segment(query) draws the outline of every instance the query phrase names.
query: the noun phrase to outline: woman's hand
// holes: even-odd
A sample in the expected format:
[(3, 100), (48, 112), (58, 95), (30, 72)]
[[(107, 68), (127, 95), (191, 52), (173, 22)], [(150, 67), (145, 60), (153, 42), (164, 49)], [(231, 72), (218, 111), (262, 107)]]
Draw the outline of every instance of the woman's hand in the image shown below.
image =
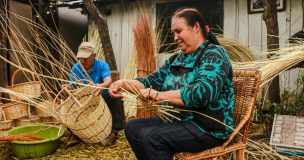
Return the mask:
[(119, 80), (113, 83), (109, 86), (109, 93), (112, 98), (123, 98), (123, 95), (121, 94), (122, 90), (121, 87), (123, 87), (123, 81), (121, 80)]
[[(101, 93), (105, 90), (103, 89), (94, 87), (92, 91), (92, 94), (95, 96), (99, 96), (97, 95), (103, 94)], [(102, 87), (101, 84), (95, 84), (92, 86)]]
[[(148, 89), (142, 89), (140, 90), (141, 94), (138, 95), (138, 98), (145, 100), (149, 100), (147, 99), (151, 100), (155, 99), (155, 101), (161, 101), (161, 97), (160, 95), (161, 93), (153, 89), (151, 89), (151, 92), (150, 89), (151, 88), (146, 88)], [(149, 93), (149, 91), (150, 92), (150, 96)]]

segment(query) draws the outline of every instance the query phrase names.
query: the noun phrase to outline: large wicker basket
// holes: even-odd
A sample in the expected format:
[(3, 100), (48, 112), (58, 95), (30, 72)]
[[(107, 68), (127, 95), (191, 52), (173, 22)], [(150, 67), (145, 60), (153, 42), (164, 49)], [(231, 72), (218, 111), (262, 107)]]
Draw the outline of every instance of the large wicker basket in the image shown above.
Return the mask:
[[(54, 111), (57, 113), (61, 120), (71, 131), (85, 142), (88, 143), (95, 143), (99, 142), (107, 137), (111, 131), (112, 127), (112, 117), (107, 105), (104, 100), (100, 95), (96, 97), (92, 95), (92, 88), (87, 86), (75, 90), (70, 92), (70, 96), (60, 105), (56, 108), (55, 104), (53, 107)], [(55, 99), (62, 93), (64, 89), (59, 92)]]
[[(54, 105), (57, 107), (59, 103), (59, 101), (57, 98), (57, 103), (51, 100), (43, 100), (37, 103), (35, 106), (36, 111), (38, 116), (41, 117), (50, 117), (53, 115), (49, 114), (49, 113), (53, 111), (52, 108), (53, 104)], [(50, 91), (49, 91), (46, 91), (55, 95), (56, 97), (56, 94)], [(41, 94), (45, 92), (44, 90), (42, 93), (41, 91)]]
[(0, 121), (0, 131), (3, 130), (7, 130), (12, 128), (13, 126), (13, 120), (8, 120), (4, 117), (6, 117), (4, 112), (2, 111), (0, 114), (3, 115), (4, 119), (4, 121)]
[(2, 105), (3, 110), (6, 116), (7, 121), (8, 120), (11, 120), (20, 118), (25, 117), (29, 115), (28, 109), (28, 105), (24, 103), (16, 102), (10, 102), (12, 103), (7, 103)]
[[(39, 81), (35, 81), (35, 76), (32, 74), (31, 73), (33, 81), (31, 82), (27, 82), (15, 85), (14, 84), (14, 78), (17, 72), (21, 70), (22, 69), (17, 69), (19, 70), (16, 70), (12, 77), (11, 86), (5, 87), (8, 89), (12, 90), (12, 91), (24, 94), (25, 97), (29, 98), (33, 98), (40, 97), (41, 87), (39, 86), (41, 86)], [(10, 98), (10, 99), (14, 100), (21, 101), (24, 99), (19, 97), (18, 97), (12, 94), (9, 94)]]

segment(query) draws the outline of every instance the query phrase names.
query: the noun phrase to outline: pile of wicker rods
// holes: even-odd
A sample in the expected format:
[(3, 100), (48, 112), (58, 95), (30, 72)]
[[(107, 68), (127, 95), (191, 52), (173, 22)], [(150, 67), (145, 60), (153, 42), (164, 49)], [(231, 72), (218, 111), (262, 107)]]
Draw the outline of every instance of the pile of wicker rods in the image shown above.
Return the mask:
[(33, 135), (11, 135), (9, 136), (0, 136), (0, 141), (4, 141), (8, 142), (13, 141), (37, 141), (44, 140), (44, 139), (32, 136)]
[(36, 141), (45, 140), (36, 136), (34, 136), (32, 135), (40, 131), (45, 129), (46, 128), (42, 128), (38, 130), (30, 133), (28, 133), (16, 135), (0, 136), (0, 141), (10, 142), (11, 141)]

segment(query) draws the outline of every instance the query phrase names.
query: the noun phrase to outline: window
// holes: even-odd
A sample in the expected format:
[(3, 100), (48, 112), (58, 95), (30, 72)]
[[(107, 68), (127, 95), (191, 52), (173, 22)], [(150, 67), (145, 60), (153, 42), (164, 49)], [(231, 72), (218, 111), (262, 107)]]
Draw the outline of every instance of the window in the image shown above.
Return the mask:
[[(203, 16), (206, 23), (206, 25), (208, 25), (212, 32), (221, 34), (223, 33), (219, 30), (219, 26), (222, 30), (223, 28), (223, 0), (189, 0), (185, 1), (177, 2), (164, 3), (160, 3), (156, 5), (157, 21), (162, 29), (162, 33), (161, 34), (162, 40), (164, 40), (164, 44), (174, 43), (174, 38), (172, 33), (171, 32), (171, 17), (175, 11), (179, 8), (184, 7), (188, 7), (197, 9), (202, 15)], [(162, 46), (159, 52), (161, 53), (167, 51), (174, 50), (177, 46), (178, 45), (174, 45), (168, 48), (168, 45), (164, 45), (166, 46)]]

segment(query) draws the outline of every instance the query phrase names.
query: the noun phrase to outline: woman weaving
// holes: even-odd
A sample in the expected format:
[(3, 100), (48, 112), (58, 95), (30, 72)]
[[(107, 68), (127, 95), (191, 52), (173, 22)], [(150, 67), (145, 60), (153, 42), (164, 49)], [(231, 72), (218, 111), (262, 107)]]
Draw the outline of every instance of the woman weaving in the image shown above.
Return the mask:
[[(170, 100), (166, 104), (174, 107), (174, 109), (186, 109), (202, 113), (214, 118), (231, 127), (234, 128), (233, 119), (234, 97), (232, 85), (233, 70), (226, 52), (219, 44), (217, 40), (207, 27), (201, 14), (195, 9), (186, 8), (177, 10), (173, 16), (171, 28), (174, 35), (174, 40), (182, 51), (182, 54), (175, 54), (168, 59), (163, 65), (150, 75), (132, 80), (123, 80), (117, 81), (110, 86), (110, 95), (115, 98), (122, 98), (120, 86), (131, 92), (133, 91), (122, 83), (128, 81), (138, 86), (144, 98), (148, 100), (149, 90), (149, 86), (153, 87), (149, 98), (152, 99), (156, 96), (157, 91), (161, 91), (156, 98), (156, 101)], [(172, 159), (172, 155), (177, 152), (196, 152), (215, 147), (220, 145), (230, 137), (232, 130), (222, 124), (204, 116), (193, 112), (181, 112), (179, 113), (171, 113), (180, 118), (181, 121), (171, 118), (172, 122), (165, 123), (158, 117), (130, 120), (125, 127), (125, 134), (137, 158), (146, 160), (149, 159)]]

